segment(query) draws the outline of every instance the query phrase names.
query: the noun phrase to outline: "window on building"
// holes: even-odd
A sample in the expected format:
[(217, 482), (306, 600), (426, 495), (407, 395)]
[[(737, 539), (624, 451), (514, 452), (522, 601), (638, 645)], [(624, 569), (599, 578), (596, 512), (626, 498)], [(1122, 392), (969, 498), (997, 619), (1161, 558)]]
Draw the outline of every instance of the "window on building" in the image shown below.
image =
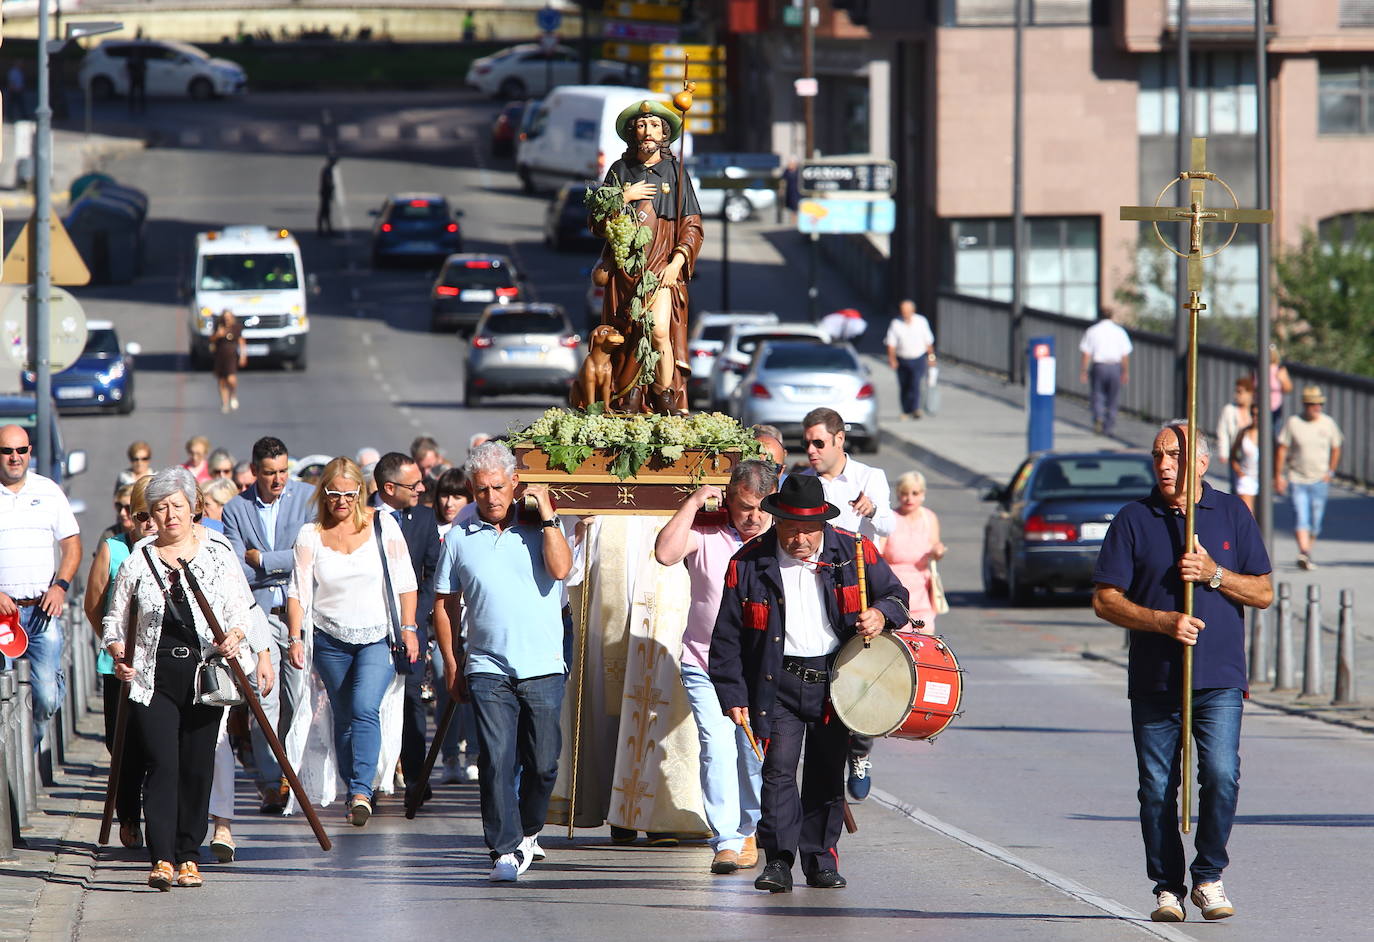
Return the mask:
[(1374, 212), (1354, 212), (1331, 216), (1318, 222), (1318, 235), (1323, 241), (1330, 242), (1350, 243), (1354, 241), (1357, 228), (1374, 220)]
[[(1099, 0), (1025, 0), (1026, 25), (1038, 26), (1103, 24), (1105, 12), (1099, 9), (1105, 5)], [(942, 0), (944, 26), (1013, 26), (1015, 19), (1015, 0)]]
[[(1255, 317), (1258, 310), (1258, 245), (1255, 227), (1242, 225), (1225, 251), (1204, 263), (1203, 295), (1209, 306), (1203, 317)], [(1136, 287), (1141, 298), (1139, 314), (1151, 319), (1171, 319), (1178, 310), (1174, 292), (1177, 274), (1176, 258), (1161, 246), (1150, 224), (1140, 225), (1136, 254)], [(1204, 233), (1204, 250), (1209, 252), (1229, 235), (1230, 227), (1218, 226)], [(1177, 236), (1163, 227), (1166, 238), (1173, 240)]]
[[(1026, 220), (1026, 254), (1023, 281), (1026, 307), (1088, 319), (1096, 318), (1099, 292), (1099, 220), (1094, 217), (1034, 218)], [(942, 278), (946, 287), (960, 294), (1010, 302), (1012, 295), (1012, 227), (1009, 218), (951, 220), (946, 223), (946, 254)]]
[[(1254, 22), (1256, 0), (1188, 0), (1189, 28), (1200, 26), (1251, 26)], [(1179, 0), (1169, 0), (1168, 17), (1168, 27), (1175, 28), (1178, 23)], [(1269, 2), (1267, 12), (1267, 18), (1272, 24), (1273, 4)]]
[[(1192, 135), (1197, 136), (1228, 135), (1253, 135), (1256, 131), (1256, 94), (1254, 61), (1249, 54), (1215, 52), (1191, 55), (1190, 85), (1192, 92)], [(1138, 101), (1138, 130), (1141, 135), (1176, 135), (1178, 130), (1177, 57), (1171, 53), (1141, 57)]]
[(1333, 57), (1319, 61), (1318, 110), (1318, 128), (1320, 134), (1374, 134), (1374, 61), (1361, 61), (1344, 57)]
[(1343, 28), (1365, 28), (1374, 27), (1374, 0), (1340, 0), (1338, 25)]

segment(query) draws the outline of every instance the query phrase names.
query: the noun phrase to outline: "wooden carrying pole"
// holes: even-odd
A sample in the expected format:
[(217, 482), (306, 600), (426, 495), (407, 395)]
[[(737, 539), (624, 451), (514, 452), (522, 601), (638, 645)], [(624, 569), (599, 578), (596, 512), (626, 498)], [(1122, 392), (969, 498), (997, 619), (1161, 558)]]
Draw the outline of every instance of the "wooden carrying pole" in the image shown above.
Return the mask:
[[(97, 844), (108, 845), (117, 801), (117, 796), (128, 725), (130, 684), (123, 681), (117, 708), (105, 800)], [(123, 657), (120, 662), (126, 666), (132, 666), (137, 614), (137, 592), (140, 583), (136, 583), (130, 598)]]
[(458, 701), (451, 698), (440, 718), (425, 761), (418, 783), (414, 783), (407, 789), (405, 799), (405, 819), (413, 819), (424, 802), (425, 787), (428, 783), (442, 745), (456, 712)]
[[(306, 817), (322, 849), (328, 851), (332, 849), (332, 843), (289, 760), (272, 724), (268, 720), (260, 702), (236, 658), (224, 658), (249, 707)], [(222, 644), (226, 636), (201, 588), (197, 578), (185, 560), (178, 558), (178, 563), (190, 589), (205, 619), (216, 644)]]
[[(1192, 291), (1185, 307), (1188, 311), (1188, 348), (1186, 374), (1187, 429), (1186, 438), (1186, 473), (1179, 475), (1186, 486), (1185, 534), (1184, 543), (1185, 551), (1196, 550), (1196, 499), (1200, 495), (1201, 481), (1197, 479), (1197, 400), (1198, 314), (1205, 306), (1200, 303), (1198, 291)], [(1193, 749), (1193, 645), (1184, 645), (1182, 654), (1181, 701), (1181, 829), (1184, 834), (1191, 832)], [(1190, 619), (1194, 613), (1194, 582), (1184, 580), (1183, 585), (1184, 612)]]

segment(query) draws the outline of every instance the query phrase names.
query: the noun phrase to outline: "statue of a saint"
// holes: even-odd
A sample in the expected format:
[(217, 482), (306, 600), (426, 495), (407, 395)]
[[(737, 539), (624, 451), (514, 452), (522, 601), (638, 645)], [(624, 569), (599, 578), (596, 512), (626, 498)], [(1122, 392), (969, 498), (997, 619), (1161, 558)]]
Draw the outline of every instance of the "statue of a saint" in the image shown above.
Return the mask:
[[(626, 272), (616, 262), (608, 242), (600, 266), (609, 276), (604, 297), (602, 323), (615, 327), (626, 339), (613, 358), (615, 409), (627, 412), (685, 413), (688, 407), (687, 382), (691, 369), (687, 356), (688, 301), (687, 282), (693, 273), (703, 240), (700, 209), (690, 180), (669, 148), (682, 132), (682, 117), (660, 101), (646, 100), (627, 107), (617, 118), (618, 133), (628, 146), (623, 156), (610, 165), (603, 186), (623, 187), (623, 202), (631, 210), (633, 221), (652, 232), (645, 249), (643, 269)], [(647, 296), (653, 327), (648, 333), (648, 349), (656, 353), (651, 376), (642, 375), (641, 338), (646, 337), (645, 320), (631, 316), (631, 307), (645, 271), (652, 272), (658, 284)], [(605, 222), (592, 218), (593, 229), (600, 238), (607, 236)]]

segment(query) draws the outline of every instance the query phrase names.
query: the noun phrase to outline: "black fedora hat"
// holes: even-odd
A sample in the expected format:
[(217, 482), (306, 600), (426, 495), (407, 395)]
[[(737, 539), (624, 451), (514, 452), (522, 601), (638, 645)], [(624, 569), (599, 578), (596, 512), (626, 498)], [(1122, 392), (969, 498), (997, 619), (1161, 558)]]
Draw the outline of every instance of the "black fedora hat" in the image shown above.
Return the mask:
[(804, 521), (823, 521), (832, 519), (840, 514), (840, 509), (826, 501), (822, 483), (817, 476), (805, 474), (792, 474), (786, 478), (778, 491), (763, 498), (760, 508), (777, 518)]

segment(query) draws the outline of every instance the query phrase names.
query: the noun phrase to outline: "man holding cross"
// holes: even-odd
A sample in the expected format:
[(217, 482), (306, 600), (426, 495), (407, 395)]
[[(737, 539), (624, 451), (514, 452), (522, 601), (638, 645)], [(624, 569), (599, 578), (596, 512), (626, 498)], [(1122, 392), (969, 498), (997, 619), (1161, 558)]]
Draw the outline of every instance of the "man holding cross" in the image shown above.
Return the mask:
[[(1177, 802), (1180, 780), (1181, 697), (1185, 646), (1193, 647), (1193, 734), (1197, 741), (1200, 796), (1191, 900), (1207, 921), (1235, 914), (1221, 881), (1238, 795), (1241, 712), (1247, 689), (1243, 606), (1266, 608), (1272, 600), (1271, 566), (1256, 522), (1240, 498), (1216, 490), (1202, 480), (1210, 460), (1206, 436), (1198, 435), (1196, 467), (1187, 474), (1188, 424), (1176, 419), (1160, 429), (1152, 448), (1157, 485), (1150, 495), (1122, 507), (1104, 539), (1094, 574), (1094, 610), (1100, 618), (1130, 630), (1128, 692), (1138, 767), (1141, 829), (1145, 844), (1147, 873), (1154, 883), (1153, 921), (1178, 922), (1185, 920), (1186, 873)], [(1188, 491), (1195, 505), (1195, 546), (1185, 547)], [(1192, 615), (1185, 614), (1184, 581), (1194, 583)]]

